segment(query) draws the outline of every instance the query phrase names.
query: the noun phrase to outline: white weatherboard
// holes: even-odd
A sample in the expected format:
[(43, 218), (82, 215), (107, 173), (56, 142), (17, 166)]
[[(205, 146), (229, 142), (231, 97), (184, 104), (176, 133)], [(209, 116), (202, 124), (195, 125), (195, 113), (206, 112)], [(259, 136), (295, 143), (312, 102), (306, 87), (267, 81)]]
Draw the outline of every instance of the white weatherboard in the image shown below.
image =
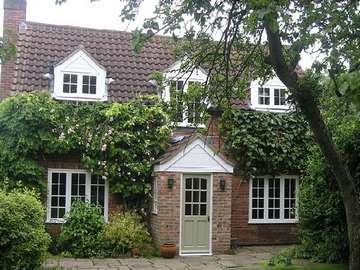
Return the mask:
[(211, 148), (204, 144), (204, 141), (199, 138), (193, 142), (189, 144), (186, 148), (182, 150), (175, 156), (170, 160), (162, 164), (156, 165), (154, 170), (157, 171), (185, 172), (192, 172), (205, 173), (212, 172), (233, 173), (233, 166), (226, 161), (214, 152)]

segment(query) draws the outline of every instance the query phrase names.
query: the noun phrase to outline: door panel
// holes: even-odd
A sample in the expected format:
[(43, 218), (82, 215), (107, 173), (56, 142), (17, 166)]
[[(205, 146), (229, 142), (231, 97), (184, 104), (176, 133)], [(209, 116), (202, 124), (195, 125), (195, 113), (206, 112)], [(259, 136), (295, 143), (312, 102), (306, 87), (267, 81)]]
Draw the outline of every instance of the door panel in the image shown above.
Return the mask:
[(189, 252), (209, 252), (210, 230), (210, 175), (184, 175), (183, 182), (184, 180), (182, 194), (183, 199), (182, 204), (182, 235), (181, 244), (183, 253)]

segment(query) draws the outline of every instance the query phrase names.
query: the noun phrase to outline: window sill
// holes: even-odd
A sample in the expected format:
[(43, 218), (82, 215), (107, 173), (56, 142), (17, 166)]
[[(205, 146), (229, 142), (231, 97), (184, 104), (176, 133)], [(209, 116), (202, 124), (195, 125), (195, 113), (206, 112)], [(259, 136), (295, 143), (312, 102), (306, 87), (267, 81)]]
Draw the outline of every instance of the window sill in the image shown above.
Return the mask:
[(107, 101), (107, 97), (91, 96), (71, 96), (62, 96), (53, 94), (52, 97), (57, 100), (77, 101)]
[(44, 222), (47, 224), (61, 224), (65, 223), (65, 220), (63, 219), (48, 219)]
[(173, 124), (176, 124), (177, 127), (181, 127), (196, 128), (204, 128), (206, 127), (205, 124), (194, 124), (183, 122), (177, 122)]
[(248, 224), (297, 224), (299, 222), (298, 219), (291, 220), (287, 220), (281, 219), (283, 220), (250, 220), (249, 219)]
[(152, 211), (152, 215), (156, 215), (157, 216), (158, 215), (158, 211)]

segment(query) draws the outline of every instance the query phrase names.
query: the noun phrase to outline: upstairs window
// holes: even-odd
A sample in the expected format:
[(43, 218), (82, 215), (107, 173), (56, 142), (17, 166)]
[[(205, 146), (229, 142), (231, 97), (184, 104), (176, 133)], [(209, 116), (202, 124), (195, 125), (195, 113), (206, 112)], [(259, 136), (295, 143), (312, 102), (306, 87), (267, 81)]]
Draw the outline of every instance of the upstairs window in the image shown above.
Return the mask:
[(287, 101), (288, 97), (288, 93), (287, 89), (283, 83), (279, 79), (275, 77), (264, 83), (258, 80), (252, 81), (250, 85), (251, 93), (251, 107), (256, 110), (270, 111), (275, 112), (284, 112), (289, 111), (293, 109), (290, 103)]
[(107, 100), (106, 70), (87, 52), (82, 48), (77, 50), (54, 67), (54, 82), (53, 97), (57, 99), (64, 100), (87, 101), (100, 101)]
[(200, 124), (203, 109), (202, 106), (201, 97), (197, 95), (198, 94), (192, 91), (197, 88), (194, 86), (200, 86), (200, 82), (192, 81), (186, 81), (180, 80), (174, 81), (174, 80), (170, 82), (171, 94), (171, 100), (172, 104), (176, 111), (175, 114), (175, 121), (180, 124), (187, 125), (193, 125)]

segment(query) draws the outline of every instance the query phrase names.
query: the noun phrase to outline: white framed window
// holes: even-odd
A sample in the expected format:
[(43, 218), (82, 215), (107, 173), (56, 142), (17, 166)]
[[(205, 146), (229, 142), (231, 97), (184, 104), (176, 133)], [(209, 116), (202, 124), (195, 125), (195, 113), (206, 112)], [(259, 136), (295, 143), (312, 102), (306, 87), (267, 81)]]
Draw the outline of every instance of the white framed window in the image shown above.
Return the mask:
[(284, 112), (289, 111), (293, 109), (291, 105), (287, 100), (288, 96), (288, 92), (286, 87), (279, 79), (275, 77), (264, 83), (257, 80), (252, 81), (250, 85), (251, 95), (251, 107), (256, 110), (270, 111), (275, 112)]
[(106, 69), (100, 65), (83, 49), (78, 49), (54, 67), (54, 85), (53, 94), (54, 98), (62, 100), (91, 101), (107, 100)]
[(297, 195), (299, 186), (298, 181), (298, 176), (283, 175), (281, 176), (261, 176), (255, 177), (250, 180), (249, 201), (249, 223), (294, 223), (298, 222), (297, 207)]
[(152, 197), (153, 207), (152, 205), (152, 210), (153, 214), (158, 214), (158, 202), (159, 196), (158, 183), (158, 179), (156, 176), (153, 181)]
[[(181, 98), (181, 93), (188, 93), (189, 87), (193, 84), (201, 84), (205, 82), (207, 78), (206, 72), (200, 67), (192, 69), (182, 72), (181, 61), (177, 61), (165, 71), (165, 80), (167, 84), (164, 91), (162, 92), (161, 97), (165, 102), (175, 101), (177, 104), (177, 108), (176, 122), (177, 126), (182, 127), (192, 127), (196, 126), (205, 127), (205, 124), (199, 124), (202, 116), (199, 109), (202, 104), (201, 100), (199, 99), (187, 104)], [(175, 96), (176, 100), (174, 100), (174, 96), (172, 96), (171, 90), (175, 90), (177, 94)]]
[(82, 200), (98, 205), (101, 209), (105, 219), (107, 222), (108, 216), (108, 184), (101, 176), (93, 175), (84, 170), (56, 169), (48, 169), (48, 185), (47, 208), (47, 223), (63, 223), (65, 214), (70, 210), (72, 203), (76, 200)]

